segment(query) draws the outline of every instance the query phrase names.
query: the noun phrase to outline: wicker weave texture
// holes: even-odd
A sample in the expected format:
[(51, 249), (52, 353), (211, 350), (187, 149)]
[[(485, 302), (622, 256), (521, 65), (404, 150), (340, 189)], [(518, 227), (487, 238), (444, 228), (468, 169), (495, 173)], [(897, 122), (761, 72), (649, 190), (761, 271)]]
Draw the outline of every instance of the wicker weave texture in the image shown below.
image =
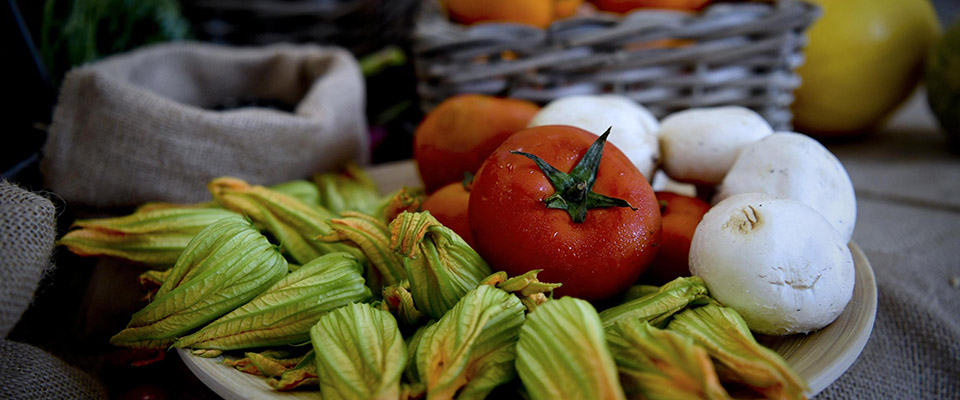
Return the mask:
[(624, 95), (644, 105), (659, 118), (682, 109), (726, 105), (741, 105), (757, 111), (777, 130), (790, 130), (792, 93), (801, 81), (795, 71), (803, 62), (804, 32), (819, 15), (819, 9), (812, 4), (791, 0), (771, 2), (717, 3), (698, 13), (658, 10), (638, 10), (623, 16), (606, 13), (583, 14), (556, 22), (546, 29), (517, 24), (489, 23), (465, 26), (449, 22), (436, 4), (424, 5), (414, 35), (414, 55), (422, 109), (428, 110), (446, 98), (459, 93), (483, 93), (531, 100), (542, 104), (565, 95), (615, 93)]

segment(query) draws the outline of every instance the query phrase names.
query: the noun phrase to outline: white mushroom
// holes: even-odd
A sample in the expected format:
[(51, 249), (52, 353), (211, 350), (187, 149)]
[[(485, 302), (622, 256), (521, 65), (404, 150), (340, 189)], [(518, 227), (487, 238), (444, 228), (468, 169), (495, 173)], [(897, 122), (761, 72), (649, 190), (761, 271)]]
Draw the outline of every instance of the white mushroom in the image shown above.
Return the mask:
[(529, 122), (528, 127), (547, 125), (568, 125), (577, 127), (598, 135), (603, 134), (607, 129), (612, 128), (607, 142), (613, 144), (622, 151), (647, 179), (651, 180), (659, 162), (659, 147), (657, 139), (658, 121), (646, 108), (627, 97), (612, 95), (583, 95), (563, 97), (549, 103)]
[(834, 225), (845, 241), (850, 241), (856, 220), (856, 201), (853, 185), (844, 167), (836, 157), (816, 140), (801, 134), (789, 132), (778, 132), (745, 147), (720, 185), (712, 202), (716, 203), (733, 195), (742, 193), (761, 192), (777, 198), (787, 198), (799, 201), (815, 209)]
[(852, 297), (855, 270), (851, 253), (846, 242), (828, 221), (813, 209), (795, 200), (773, 198), (760, 192), (732, 196), (713, 207), (700, 222), (692, 240), (689, 259), (691, 273), (704, 279), (713, 298), (739, 312), (752, 330), (759, 333), (779, 335), (812, 331), (823, 327), (835, 320)]
[(772, 128), (759, 114), (747, 108), (736, 106), (691, 109), (671, 114), (661, 121), (659, 136), (664, 171), (672, 178), (684, 182), (713, 185), (720, 182), (734, 162), (742, 147), (772, 133)]

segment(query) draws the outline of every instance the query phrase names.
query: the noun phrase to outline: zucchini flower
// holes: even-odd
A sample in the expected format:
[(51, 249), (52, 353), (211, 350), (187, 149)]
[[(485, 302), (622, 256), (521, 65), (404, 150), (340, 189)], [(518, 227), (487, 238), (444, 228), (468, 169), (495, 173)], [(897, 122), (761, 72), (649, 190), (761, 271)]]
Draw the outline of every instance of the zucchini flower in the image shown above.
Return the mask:
[(367, 301), (371, 295), (362, 278), (363, 267), (354, 257), (346, 253), (330, 253), (305, 264), (285, 277), (249, 302), (206, 326), (197, 332), (176, 341), (175, 347), (207, 349), (230, 350), (304, 343), (310, 340), (310, 328), (327, 312), (353, 302)]
[(367, 214), (374, 214), (381, 201), (381, 196), (376, 185), (363, 169), (354, 164), (350, 163), (338, 172), (318, 173), (313, 176), (313, 180), (319, 191), (320, 197), (319, 204), (336, 214), (345, 211), (355, 211)]
[(443, 226), (427, 211), (420, 213), (402, 213), (389, 225), (391, 234), (391, 248), (400, 254), (410, 285), (411, 293), (418, 309), (430, 318), (439, 319), (460, 300), (465, 293), (477, 287), (480, 282), (491, 273), (489, 266), (463, 239), (452, 230)]
[(489, 285), (482, 285), (469, 292), (445, 315), (437, 322), (424, 330), (415, 354), (416, 370), (420, 377), (419, 381), (426, 385), (427, 399), (483, 399), (496, 387), (511, 380), (515, 375), (516, 346), (519, 333), (525, 319), (524, 307), (516, 297)]
[(621, 383), (627, 397), (632, 399), (667, 400), (732, 399), (720, 383), (710, 357), (704, 349), (694, 344), (693, 340), (675, 332), (654, 328), (647, 322), (634, 319), (623, 319), (606, 331), (608, 347), (616, 362)]
[(416, 326), (422, 320), (424, 316), (420, 311), (416, 309), (412, 295), (409, 290), (409, 282), (405, 280), (395, 285), (384, 287), (382, 293), (383, 301), (381, 304), (381, 308), (394, 314), (397, 319), (405, 326)]
[(615, 363), (607, 348), (604, 330), (597, 312), (587, 301), (570, 297), (546, 302), (528, 315), (528, 320), (521, 330), (517, 347), (516, 369), (531, 399), (538, 400), (554, 399), (587, 400), (625, 399), (624, 394), (620, 386)]
[(239, 179), (226, 177), (212, 180), (208, 186), (216, 202), (226, 208), (247, 215), (260, 228), (269, 232), (281, 246), (281, 250), (288, 254), (297, 264), (304, 264), (322, 255), (339, 251), (346, 251), (362, 259), (362, 251), (345, 244), (319, 242), (315, 238), (330, 232), (330, 228), (326, 221), (336, 215), (322, 207), (308, 205), (295, 198), (262, 186), (253, 186)]
[(710, 304), (686, 310), (677, 314), (668, 326), (668, 329), (692, 338), (696, 344), (703, 347), (718, 364), (718, 370), (724, 378), (743, 384), (770, 399), (803, 399), (808, 388), (806, 382), (792, 370), (777, 353), (759, 344), (754, 338), (742, 317), (731, 308)]
[(389, 313), (366, 304), (351, 304), (333, 311), (322, 317), (309, 331), (316, 356), (316, 364), (320, 381), (321, 394), (325, 400), (348, 399), (372, 399), (393, 400), (398, 398), (400, 393), (400, 379), (407, 361), (407, 352), (404, 341), (393, 316)]
[(389, 223), (403, 212), (417, 212), (421, 211), (423, 202), (426, 200), (426, 194), (422, 188), (413, 188), (403, 187), (382, 199), (381, 203), (373, 215), (384, 220), (385, 222)]
[(374, 217), (360, 213), (347, 211), (343, 213), (341, 218), (335, 218), (327, 221), (331, 229), (330, 233), (320, 236), (318, 240), (330, 243), (342, 241), (356, 245), (363, 253), (373, 269), (366, 274), (368, 282), (372, 288), (376, 289), (380, 286), (386, 286), (395, 285), (406, 278), (406, 276), (401, 257), (390, 249), (390, 232), (388, 226), (382, 221)]
[(537, 274), (543, 270), (541, 269), (529, 271), (521, 275), (508, 279), (507, 273), (503, 271), (499, 271), (485, 278), (480, 284), (493, 285), (500, 289), (517, 295), (526, 308), (528, 312), (533, 312), (537, 307), (548, 300), (547, 293), (551, 293), (555, 289), (563, 285), (559, 283), (546, 283), (538, 281)]
[(174, 342), (176, 338), (242, 305), (267, 289), (287, 273), (287, 263), (277, 249), (247, 221), (235, 216), (218, 220), (198, 233), (189, 243), (155, 295), (155, 299), (143, 309), (133, 315), (127, 327), (109, 340), (112, 344), (125, 347), (150, 349), (166, 347)]
[(672, 315), (682, 310), (693, 302), (707, 298), (708, 290), (702, 279), (698, 277), (689, 277), (687, 278), (678, 278), (664, 285), (656, 291), (605, 310), (599, 314), (605, 328), (609, 328), (619, 321), (626, 319), (633, 319), (650, 322), (654, 327), (663, 327)]
[(72, 230), (59, 239), (58, 244), (66, 247), (72, 252), (81, 256), (109, 256), (149, 265), (156, 268), (166, 269), (174, 265), (184, 249), (197, 233), (217, 220), (239, 215), (233, 212), (218, 208), (166, 208), (136, 212), (122, 217), (76, 220), (72, 226), (76, 230)]
[(304, 180), (294, 180), (273, 185), (267, 186), (268, 189), (278, 192), (297, 199), (305, 204), (312, 206), (316, 206), (320, 205), (320, 193), (317, 187), (314, 183)]

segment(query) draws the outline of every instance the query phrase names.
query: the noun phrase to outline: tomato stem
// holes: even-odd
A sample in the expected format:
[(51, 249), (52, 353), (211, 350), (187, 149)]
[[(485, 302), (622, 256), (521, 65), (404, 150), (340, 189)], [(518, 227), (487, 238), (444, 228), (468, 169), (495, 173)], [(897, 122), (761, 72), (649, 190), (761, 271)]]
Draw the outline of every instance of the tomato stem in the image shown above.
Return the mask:
[(609, 127), (589, 148), (584, 156), (568, 174), (557, 169), (539, 157), (535, 155), (519, 151), (510, 151), (510, 153), (520, 155), (533, 160), (555, 189), (555, 193), (544, 199), (547, 208), (566, 210), (574, 222), (581, 223), (585, 221), (587, 210), (593, 208), (626, 207), (637, 210), (625, 200), (606, 196), (592, 191), (599, 168), (605, 142), (611, 130)]

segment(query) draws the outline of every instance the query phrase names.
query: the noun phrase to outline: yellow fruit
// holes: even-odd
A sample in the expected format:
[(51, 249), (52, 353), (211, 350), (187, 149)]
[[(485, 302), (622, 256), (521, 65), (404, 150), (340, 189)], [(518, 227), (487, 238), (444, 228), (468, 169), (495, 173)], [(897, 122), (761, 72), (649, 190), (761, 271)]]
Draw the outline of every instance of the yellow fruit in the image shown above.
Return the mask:
[(922, 74), (923, 61), (928, 49), (938, 36), (939, 25), (934, 9), (928, 0), (809, 0), (822, 8), (823, 16), (812, 25), (808, 32), (809, 43), (806, 49), (806, 63), (797, 70), (803, 80), (796, 92), (793, 106), (795, 130), (801, 132), (822, 136), (840, 136), (861, 133), (876, 127), (900, 105), (913, 90)]

